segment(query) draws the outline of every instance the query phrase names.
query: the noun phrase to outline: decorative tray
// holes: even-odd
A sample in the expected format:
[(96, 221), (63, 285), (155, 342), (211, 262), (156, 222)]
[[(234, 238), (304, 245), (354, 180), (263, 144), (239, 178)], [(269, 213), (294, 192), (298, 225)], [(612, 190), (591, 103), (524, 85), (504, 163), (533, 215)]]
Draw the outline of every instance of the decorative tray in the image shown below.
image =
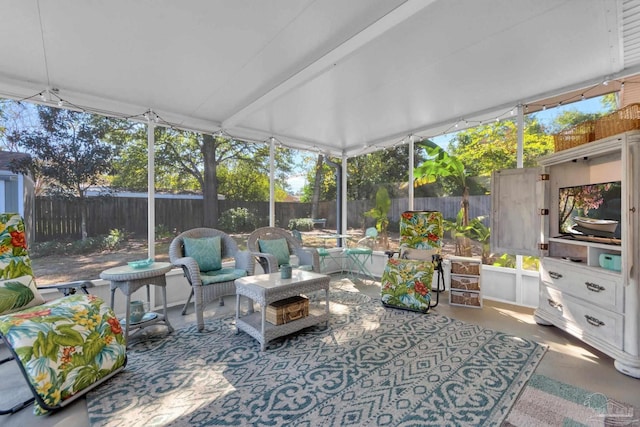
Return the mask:
[[(148, 312), (143, 315), (143, 316), (141, 320), (137, 322), (131, 322), (130, 325), (134, 325), (143, 323), (148, 322), (157, 318), (158, 314), (154, 312)], [(120, 321), (121, 325), (123, 325), (127, 323), (127, 319), (121, 319)]]
[(128, 262), (128, 264), (131, 268), (138, 269), (144, 268), (148, 267), (154, 263), (153, 259), (146, 259), (142, 260), (139, 260)]

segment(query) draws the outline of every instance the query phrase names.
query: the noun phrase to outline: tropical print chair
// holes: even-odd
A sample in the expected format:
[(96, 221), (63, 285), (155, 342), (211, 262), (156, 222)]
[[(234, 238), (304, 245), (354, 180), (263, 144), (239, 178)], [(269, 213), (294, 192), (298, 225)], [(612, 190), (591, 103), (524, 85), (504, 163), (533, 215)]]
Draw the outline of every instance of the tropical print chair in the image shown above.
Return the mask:
[[(23, 218), (19, 214), (1, 213), (0, 218), (0, 336), (8, 346), (13, 357), (5, 361), (16, 360), (34, 397), (11, 408), (0, 410), (0, 414), (17, 412), (35, 400), (34, 413), (39, 415), (65, 406), (122, 370), (126, 364), (126, 347), (120, 323), (108, 304), (96, 296), (85, 294), (76, 294), (45, 302), (36, 285), (27, 248)], [(85, 281), (63, 284), (58, 289), (66, 295), (71, 293), (74, 286), (86, 289)]]
[[(400, 250), (397, 259), (393, 256), (389, 259), (381, 278), (381, 300), (385, 306), (407, 309), (426, 313), (431, 308), (437, 306), (440, 289), (440, 280), (444, 286), (440, 254), (443, 235), (443, 221), (441, 212), (431, 211), (407, 211), (402, 214), (400, 224)], [(435, 303), (432, 303), (431, 293), (434, 269), (438, 271), (438, 285)]]

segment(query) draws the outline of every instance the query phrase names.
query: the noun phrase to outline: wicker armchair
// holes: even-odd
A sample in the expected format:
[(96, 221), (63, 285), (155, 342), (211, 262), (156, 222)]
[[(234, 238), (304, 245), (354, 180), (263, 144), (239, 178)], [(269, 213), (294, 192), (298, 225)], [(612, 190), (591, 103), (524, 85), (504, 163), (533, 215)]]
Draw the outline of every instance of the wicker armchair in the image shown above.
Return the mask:
[(256, 258), (266, 273), (271, 273), (279, 271), (279, 265), (289, 263), (270, 252), (268, 252), (261, 248), (260, 241), (275, 241), (285, 239), (289, 256), (294, 255), (298, 257), (299, 265), (293, 267), (312, 271), (320, 273), (320, 259), (318, 252), (315, 248), (304, 248), (301, 242), (284, 229), (273, 227), (263, 227), (253, 231), (249, 236), (247, 242), (247, 246)]
[[(197, 228), (183, 232), (172, 241), (169, 248), (169, 256), (172, 264), (182, 268), (185, 276), (191, 285), (191, 291), (182, 311), (184, 316), (192, 297), (196, 297), (194, 301), (198, 330), (202, 331), (204, 327), (204, 318), (203, 314), (206, 304), (216, 300), (220, 300), (220, 305), (224, 305), (223, 296), (235, 295), (235, 279), (253, 274), (255, 262), (250, 252), (245, 250), (240, 250), (234, 239), (222, 231), (209, 228)], [(212, 258), (217, 258), (217, 260), (202, 260), (203, 254), (190, 254), (188, 248), (194, 241), (209, 241), (219, 238), (219, 247), (204, 254)], [(228, 258), (233, 258), (235, 262), (234, 267), (222, 267), (221, 261)], [(211, 267), (210, 261), (219, 263), (219, 268)]]

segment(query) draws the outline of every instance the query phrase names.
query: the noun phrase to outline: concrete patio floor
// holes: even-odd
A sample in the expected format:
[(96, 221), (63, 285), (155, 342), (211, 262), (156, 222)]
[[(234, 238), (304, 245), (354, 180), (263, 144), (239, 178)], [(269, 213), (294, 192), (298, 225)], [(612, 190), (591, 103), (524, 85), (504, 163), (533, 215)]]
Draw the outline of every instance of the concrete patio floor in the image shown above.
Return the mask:
[[(533, 309), (485, 300), (483, 309), (468, 308), (448, 305), (448, 294), (445, 292), (440, 295), (440, 304), (433, 311), (440, 314), (533, 340), (549, 347), (536, 372), (566, 383), (606, 395), (609, 398), (628, 403), (638, 409), (640, 419), (640, 394), (636, 392), (640, 386), (640, 380), (622, 374), (615, 370), (612, 359), (556, 328), (540, 326), (533, 321)], [(0, 425), (7, 427), (76, 427), (89, 426), (89, 422), (85, 399), (81, 398), (70, 406), (48, 416), (34, 417), (31, 406), (16, 414), (0, 416)], [(28, 392), (27, 388), (21, 386), (22, 377), (15, 363), (11, 362), (0, 365), (0, 407), (6, 407), (17, 397), (16, 389), (21, 388)], [(332, 275), (332, 286), (359, 292), (372, 297), (380, 297), (380, 282), (366, 280), (344, 281), (340, 275)], [(235, 305), (233, 297), (227, 297), (222, 308), (217, 304), (208, 304), (204, 320), (233, 314)], [(176, 329), (186, 325), (195, 324), (195, 315), (192, 309), (183, 317), (180, 312), (182, 307), (176, 306), (169, 309), (170, 321)], [(166, 334), (163, 327), (159, 326), (151, 333)], [(131, 343), (145, 338), (144, 334), (133, 337)], [(0, 351), (0, 356), (7, 352), (4, 346)]]

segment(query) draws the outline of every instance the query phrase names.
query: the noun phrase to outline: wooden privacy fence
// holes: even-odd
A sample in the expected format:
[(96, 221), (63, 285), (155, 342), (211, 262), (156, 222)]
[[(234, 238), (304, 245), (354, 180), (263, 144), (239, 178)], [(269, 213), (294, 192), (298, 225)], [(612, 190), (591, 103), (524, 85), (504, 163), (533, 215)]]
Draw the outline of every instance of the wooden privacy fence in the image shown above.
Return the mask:
[[(87, 208), (87, 232), (90, 237), (107, 234), (114, 229), (124, 230), (138, 236), (147, 236), (148, 199), (144, 198), (128, 197), (97, 197), (88, 199)], [(81, 235), (81, 215), (80, 206), (76, 201), (45, 197), (36, 197), (34, 213), (35, 242), (63, 239), (79, 239)], [(177, 232), (203, 226), (203, 199), (167, 198), (155, 198), (155, 226)], [(461, 197), (445, 197), (441, 198), (415, 198), (414, 203), (414, 210), (436, 210), (442, 212), (445, 218), (454, 220), (460, 208)], [(223, 200), (218, 200), (219, 219), (228, 209), (245, 208), (257, 219), (256, 226), (268, 226), (269, 210), (269, 203)], [(275, 217), (277, 226), (287, 228), (291, 218), (310, 218), (311, 203), (280, 202), (275, 204)], [(364, 213), (374, 207), (374, 202), (369, 200), (362, 201), (349, 201), (347, 205), (347, 228), (361, 228), (375, 225), (375, 219), (365, 217)], [(336, 203), (332, 201), (319, 202), (317, 217), (326, 219), (326, 229), (336, 229)], [(490, 214), (490, 196), (470, 196), (470, 218)], [(389, 215), (392, 227), (399, 222), (400, 214), (408, 209), (408, 198), (393, 199)], [(235, 232), (238, 230), (224, 230), (228, 232)]]

